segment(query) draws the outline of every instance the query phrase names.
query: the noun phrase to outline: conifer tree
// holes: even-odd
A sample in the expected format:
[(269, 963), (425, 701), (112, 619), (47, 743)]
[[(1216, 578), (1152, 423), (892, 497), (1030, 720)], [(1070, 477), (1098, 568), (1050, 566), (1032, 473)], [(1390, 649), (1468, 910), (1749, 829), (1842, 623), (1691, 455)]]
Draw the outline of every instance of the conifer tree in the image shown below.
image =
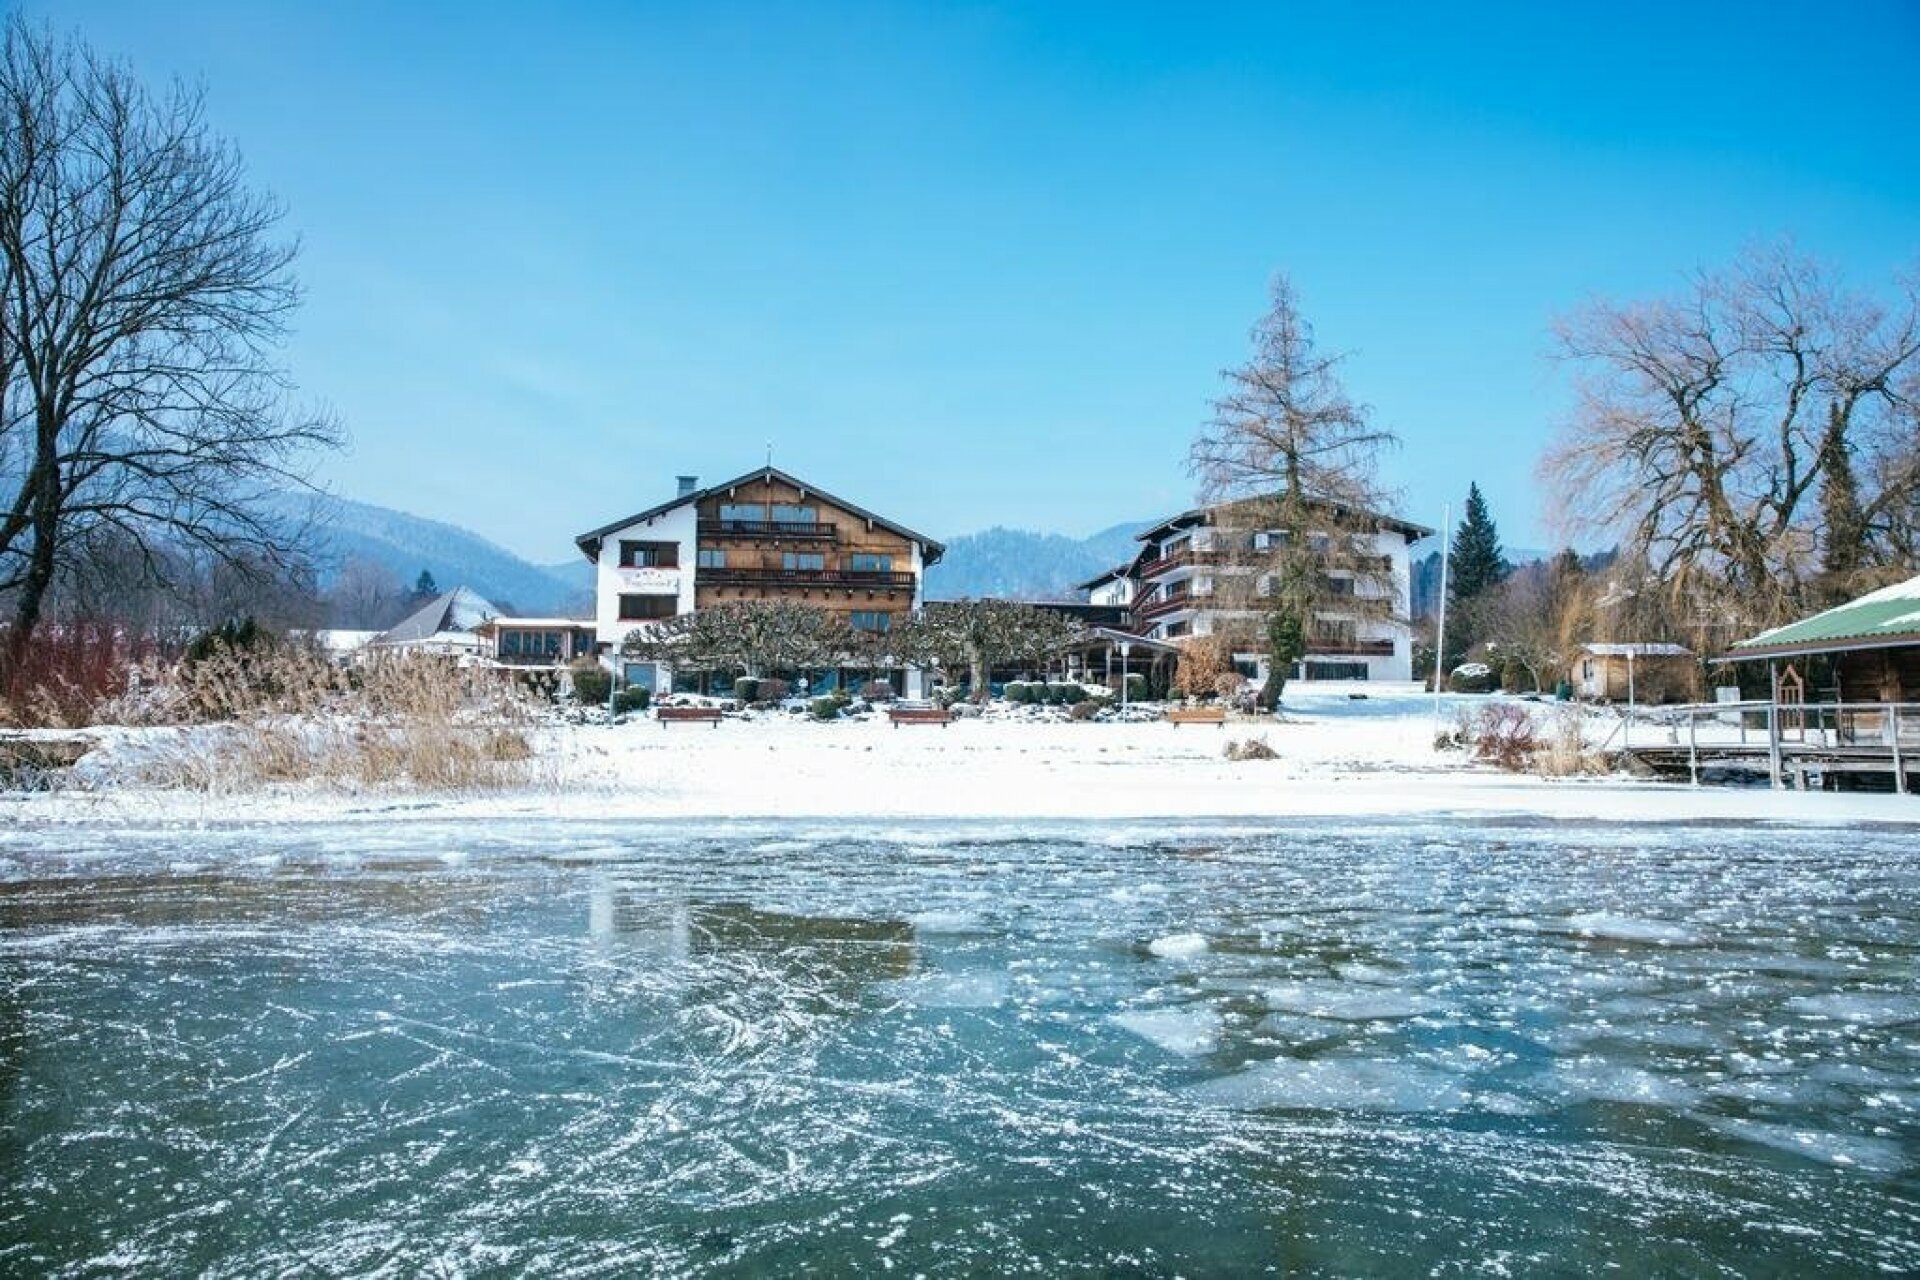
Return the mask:
[(1454, 534), (1450, 555), (1450, 596), (1455, 604), (1466, 604), (1503, 580), (1510, 571), (1499, 542), (1497, 528), (1476, 482), (1470, 485), (1464, 516)]

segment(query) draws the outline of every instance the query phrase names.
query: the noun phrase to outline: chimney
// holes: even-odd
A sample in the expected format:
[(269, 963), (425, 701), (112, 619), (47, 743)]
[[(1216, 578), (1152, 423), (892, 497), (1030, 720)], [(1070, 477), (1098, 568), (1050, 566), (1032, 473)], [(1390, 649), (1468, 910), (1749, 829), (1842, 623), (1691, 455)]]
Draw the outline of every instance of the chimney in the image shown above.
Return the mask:
[(692, 495), (697, 489), (698, 477), (691, 475), (679, 475), (677, 479), (678, 491), (676, 496), (682, 498)]

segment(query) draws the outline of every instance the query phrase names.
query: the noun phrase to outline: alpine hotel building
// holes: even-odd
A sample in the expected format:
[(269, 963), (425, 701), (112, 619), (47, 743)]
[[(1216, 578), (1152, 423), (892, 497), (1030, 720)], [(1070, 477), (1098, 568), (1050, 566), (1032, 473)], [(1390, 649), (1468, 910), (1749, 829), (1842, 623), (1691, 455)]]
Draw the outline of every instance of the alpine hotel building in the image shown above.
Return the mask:
[[(618, 657), (629, 634), (645, 625), (727, 601), (778, 600), (808, 604), (842, 616), (855, 629), (885, 633), (906, 619), (921, 603), (923, 570), (941, 557), (943, 546), (905, 527), (769, 466), (703, 490), (692, 476), (680, 476), (674, 499), (578, 536), (575, 543), (596, 569), (596, 633), (617, 661), (626, 684), (652, 689), (669, 687), (671, 674), (661, 662), (628, 662)], [(918, 671), (905, 674), (908, 696), (918, 696)]]

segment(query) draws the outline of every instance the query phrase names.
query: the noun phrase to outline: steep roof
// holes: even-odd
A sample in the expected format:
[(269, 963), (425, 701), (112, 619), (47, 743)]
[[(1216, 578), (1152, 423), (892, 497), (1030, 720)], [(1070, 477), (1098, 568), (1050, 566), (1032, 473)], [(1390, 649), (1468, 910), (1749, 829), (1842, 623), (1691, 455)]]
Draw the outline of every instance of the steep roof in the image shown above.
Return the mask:
[(588, 561), (598, 561), (602, 541), (606, 536), (688, 504), (696, 503), (746, 484), (766, 480), (778, 481), (880, 526), (923, 547), (922, 567), (936, 564), (944, 552), (944, 545), (769, 465), (715, 485), (676, 497), (666, 502), (577, 536), (576, 544)]
[(489, 619), (499, 615), (499, 609), (463, 585), (439, 596), (377, 637), (372, 644), (392, 644), (422, 641), (445, 632), (470, 632)]
[[(1244, 498), (1188, 510), (1164, 520), (1135, 536), (1142, 542), (1150, 541), (1185, 528), (1211, 523), (1212, 513), (1222, 508), (1262, 499), (1258, 498)], [(1436, 530), (1381, 513), (1360, 512), (1362, 519), (1389, 531), (1399, 533), (1410, 543), (1433, 535)], [(1330, 510), (1338, 514), (1351, 514), (1337, 504), (1310, 500), (1309, 505)], [(1269, 499), (1279, 495), (1263, 495)]]
[(1664, 642), (1647, 643), (1593, 643), (1582, 645), (1579, 651), (1596, 656), (1671, 657), (1691, 656), (1691, 650), (1682, 645)]
[(1737, 659), (1912, 646), (1920, 646), (1920, 575), (1799, 621), (1767, 631), (1731, 645), (1728, 657)]
[(1127, 577), (1133, 568), (1134, 560), (1111, 568), (1092, 578), (1074, 585), (1075, 590), (1089, 591), (1108, 582)]

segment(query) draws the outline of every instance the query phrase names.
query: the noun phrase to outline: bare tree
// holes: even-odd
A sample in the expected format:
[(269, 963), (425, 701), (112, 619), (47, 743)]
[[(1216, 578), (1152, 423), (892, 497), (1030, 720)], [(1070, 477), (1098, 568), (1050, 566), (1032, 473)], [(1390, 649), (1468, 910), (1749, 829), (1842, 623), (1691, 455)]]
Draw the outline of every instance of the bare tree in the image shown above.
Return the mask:
[(634, 631), (623, 644), (623, 654), (634, 659), (669, 661), (695, 670), (740, 672), (755, 677), (782, 671), (794, 671), (836, 662), (854, 646), (845, 623), (825, 609), (794, 602), (771, 600), (720, 603)]
[(1337, 374), (1343, 356), (1321, 354), (1287, 277), (1274, 277), (1269, 311), (1252, 330), (1254, 353), (1246, 365), (1224, 372), (1228, 386), (1190, 452), (1189, 467), (1200, 481), (1202, 501), (1213, 509), (1212, 588), (1223, 617), (1241, 620), (1239, 642), (1264, 645), (1269, 655), (1269, 682), (1260, 699), (1269, 709), (1277, 702), (1289, 668), (1315, 643), (1344, 638), (1363, 621), (1393, 617), (1397, 593), (1391, 569), (1378, 553), (1379, 513), (1387, 503), (1376, 478), (1379, 456), (1398, 441), (1390, 430), (1375, 425), (1368, 409), (1350, 399)]
[(993, 668), (1012, 663), (1042, 663), (1060, 654), (1083, 637), (1086, 631), (1077, 620), (1056, 611), (1004, 600), (980, 599), (929, 603), (895, 633), (898, 651), (907, 662), (956, 672), (963, 668), (968, 672), (972, 700), (983, 701), (989, 696), (989, 682)]
[(385, 628), (399, 621), (408, 593), (399, 577), (383, 565), (361, 556), (349, 556), (341, 565), (339, 571), (325, 592), (332, 625), (348, 628)]
[(77, 43), (62, 43), (13, 16), (0, 39), (0, 594), (10, 603), (5, 672), (17, 669), (57, 578), (90, 544), (117, 533), (151, 577), (167, 575), (170, 549), (217, 557), (236, 567), (278, 572), (293, 560), (294, 544), (266, 501), (270, 491), (300, 481), (296, 467), (308, 449), (338, 442), (330, 421), (290, 411), (288, 381), (273, 359), (298, 294), (290, 272), (295, 246), (274, 236), (281, 209), (246, 185), (239, 156), (206, 127), (200, 94), (177, 85), (157, 95)]
[(1560, 326), (1561, 351), (1580, 366), (1578, 410), (1542, 466), (1574, 533), (1616, 536), (1686, 608), (1755, 625), (1777, 622), (1824, 597), (1856, 590), (1895, 568), (1913, 544), (1920, 473), (1915, 392), (1920, 363), (1920, 289), (1905, 279), (1890, 307), (1848, 290), (1818, 265), (1784, 248), (1749, 254), (1728, 271), (1697, 276), (1682, 298), (1630, 305), (1595, 303)]
[(1536, 689), (1550, 688), (1569, 673), (1581, 645), (1606, 638), (1596, 633), (1596, 590), (1606, 585), (1593, 583), (1575, 552), (1568, 550), (1548, 561), (1523, 564), (1477, 599), (1478, 629), (1494, 652), (1518, 662), (1531, 676)]

